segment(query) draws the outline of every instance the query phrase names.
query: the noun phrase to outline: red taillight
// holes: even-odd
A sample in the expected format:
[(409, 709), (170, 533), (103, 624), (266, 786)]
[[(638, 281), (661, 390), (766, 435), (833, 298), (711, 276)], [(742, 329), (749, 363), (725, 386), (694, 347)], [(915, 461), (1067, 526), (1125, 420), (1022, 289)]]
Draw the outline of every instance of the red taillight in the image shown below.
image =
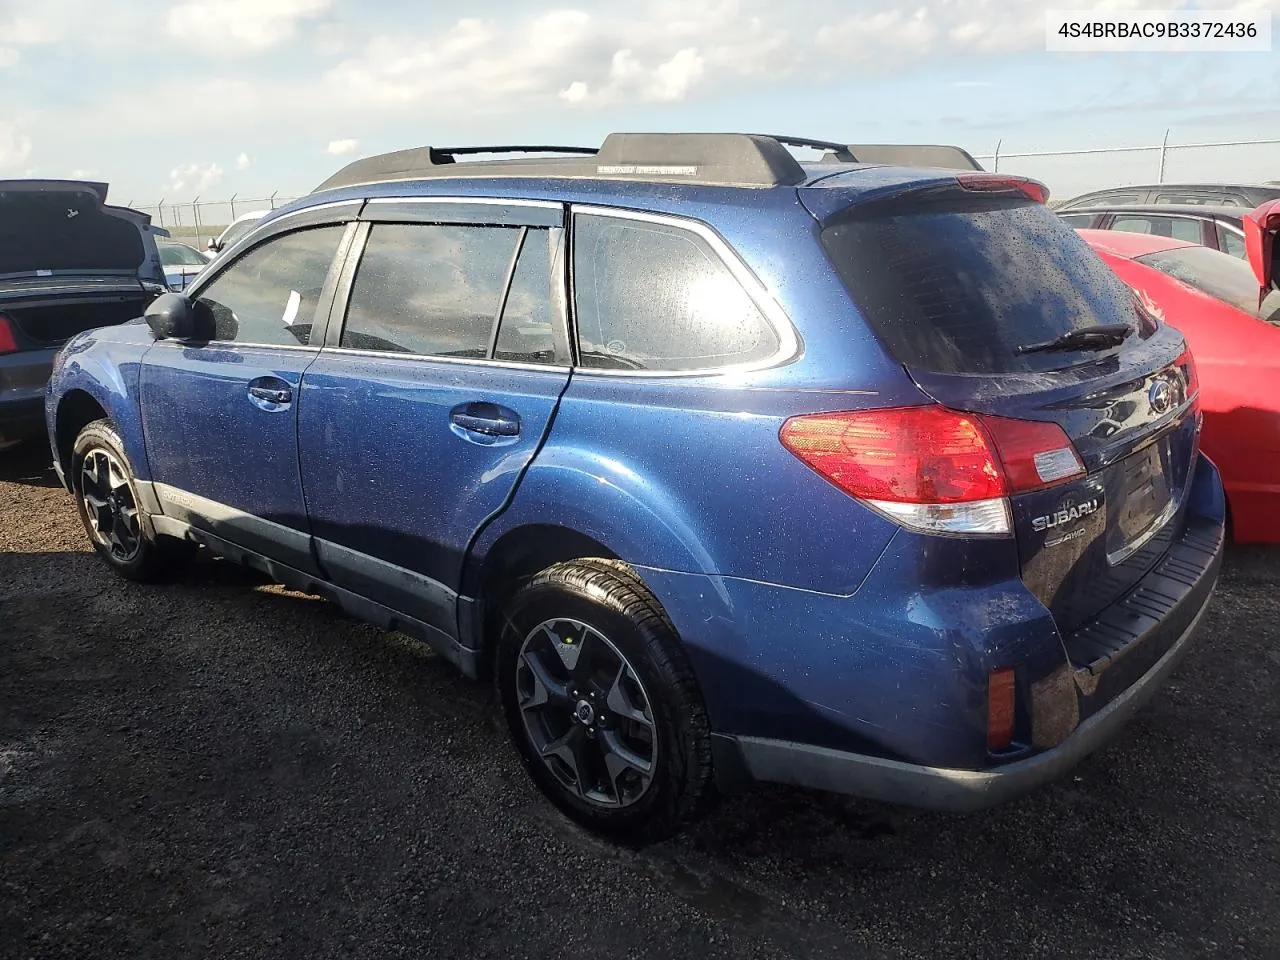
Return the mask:
[(824, 477), (854, 496), (866, 499), (916, 503), (956, 503), (1004, 496), (1004, 483), (985, 436), (974, 417), (937, 406), (924, 406), (851, 413), (823, 414), (790, 418), (783, 426), (780, 439), (787, 448)]
[(18, 347), (12, 331), (9, 319), (0, 313), (0, 354), (12, 353), (17, 351)]
[(1027, 178), (976, 173), (975, 174), (958, 174), (956, 180), (963, 188), (974, 191), (991, 192), (999, 192), (1018, 191), (1039, 204), (1047, 203), (1050, 191), (1044, 184)]
[(1014, 671), (1010, 667), (992, 671), (989, 676), (987, 736), (988, 748), (992, 752), (1004, 749), (1012, 742), (1015, 723), (1015, 710), (1016, 688)]
[(1174, 363), (1179, 370), (1184, 381), (1187, 400), (1192, 400), (1197, 396), (1199, 388), (1198, 372), (1195, 360), (1189, 349), (1182, 353)]
[(1056, 424), (1024, 421), (961, 412), (935, 405), (798, 416), (785, 421), (779, 437), (786, 448), (834, 485), (908, 525), (930, 531), (1008, 534), (1009, 527), (1008, 495), (1044, 488), (1084, 473), (1084, 467), (1066, 434)]
[(1010, 493), (1022, 493), (1044, 488), (1083, 475), (1085, 468), (1069, 438), (1057, 424), (1047, 422), (1019, 420), (990, 416), (980, 418), (981, 422), (991, 435), (1005, 472)]

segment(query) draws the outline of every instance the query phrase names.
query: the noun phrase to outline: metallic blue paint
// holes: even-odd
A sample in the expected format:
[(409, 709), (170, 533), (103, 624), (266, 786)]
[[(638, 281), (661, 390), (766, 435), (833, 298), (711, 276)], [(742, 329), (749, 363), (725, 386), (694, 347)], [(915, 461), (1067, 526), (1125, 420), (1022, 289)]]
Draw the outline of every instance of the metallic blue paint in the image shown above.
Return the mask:
[[(459, 591), (460, 641), (469, 654), (482, 645), (484, 571), (495, 549), (532, 530), (551, 554), (589, 540), (633, 565), (660, 600), (688, 649), (716, 732), (806, 743), (876, 757), (941, 767), (990, 768), (1031, 752), (1033, 686), (1070, 669), (1051, 598), (1039, 596), (1026, 582), (1026, 545), (1013, 538), (957, 538), (910, 533), (814, 475), (777, 440), (781, 424), (795, 414), (929, 403), (935, 395), (964, 408), (1017, 414), (1030, 400), (1079, 437), (1108, 412), (1090, 408), (1064, 413), (1053, 404), (1085, 384), (1072, 376), (986, 392), (974, 382), (916, 379), (887, 354), (861, 317), (819, 243), (819, 220), (838, 212), (861, 189), (868, 197), (947, 178), (937, 173), (879, 168), (836, 174), (814, 165), (808, 186), (762, 190), (570, 180), (440, 179), (349, 188), (309, 197), (264, 219), (263, 228), (312, 206), (380, 197), (501, 197), (611, 206), (689, 217), (709, 224), (734, 248), (795, 325), (802, 345), (798, 358), (775, 368), (722, 376), (619, 376), (311, 350), (152, 345), (145, 325), (89, 333), (69, 343), (51, 383), (47, 413), (52, 430), (58, 401), (79, 389), (98, 400), (116, 423), (140, 474), (310, 534), (346, 566), (320, 573), (357, 591), (389, 563), (404, 590), (430, 581), (435, 606), (448, 606)], [(994, 757), (986, 747), (987, 676), (998, 667), (1015, 667), (1019, 695), (1014, 746)], [(1200, 458), (1169, 536), (1182, 536), (1188, 515), (1221, 529), (1224, 511), (1217, 471)], [(488, 444), (459, 426), (460, 405), (487, 403), (519, 416), (519, 436)], [(1160, 335), (1109, 380), (1120, 401), (1176, 349), (1171, 335)], [(278, 377), (294, 394), (280, 409), (261, 409), (246, 396), (252, 380)], [(1185, 424), (1173, 430), (1183, 454), (1194, 440)], [(419, 614), (448, 627), (448, 610)]]
[(80, 392), (93, 399), (116, 427), (138, 479), (151, 480), (150, 464), (143, 435), (137, 387), (141, 360), (154, 343), (151, 331), (144, 323), (138, 321), (90, 330), (77, 335), (65, 344), (55, 359), (52, 373), (45, 395), (45, 417), (55, 460), (60, 459), (56, 444), (56, 418), (59, 404), (72, 393)]
[[(547, 431), (556, 403), (569, 378), (568, 371), (497, 368), (484, 363), (457, 363), (393, 356), (371, 356), (325, 351), (305, 374), (300, 405), (300, 450), (307, 509), (315, 536), (424, 575), (457, 590), (466, 549), (477, 530), (503, 508)], [(514, 443), (480, 444), (454, 433), (451, 413), (459, 404), (498, 402), (519, 415), (520, 432)]]
[(143, 359), (138, 393), (153, 480), (299, 531), (310, 531), (302, 494), (297, 437), (297, 406), (291, 403), (261, 407), (249, 391), (254, 382), (267, 377), (281, 382), (297, 394), (301, 386), (302, 373), (318, 354), (318, 348), (287, 348), (225, 344), (197, 345), (162, 340)]

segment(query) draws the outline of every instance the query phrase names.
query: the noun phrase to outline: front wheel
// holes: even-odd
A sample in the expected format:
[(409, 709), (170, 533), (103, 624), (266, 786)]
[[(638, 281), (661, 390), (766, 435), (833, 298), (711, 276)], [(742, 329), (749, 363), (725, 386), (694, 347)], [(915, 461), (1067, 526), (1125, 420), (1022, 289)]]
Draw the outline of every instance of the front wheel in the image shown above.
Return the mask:
[(554, 565), (535, 576), (507, 604), (496, 664), (496, 681), (507, 722), (523, 761), (538, 786), (559, 809), (587, 827), (621, 839), (645, 842), (666, 837), (704, 812), (713, 795), (709, 729), (705, 709), (690, 666), (674, 630), (652, 594), (631, 570), (612, 561), (588, 559)]
[(149, 515), (139, 501), (133, 470), (117, 433), (107, 420), (89, 423), (77, 437), (72, 451), (70, 479), (80, 518), (97, 553), (115, 570), (129, 579), (148, 582), (169, 578), (177, 572), (194, 551), (194, 544), (156, 535)]

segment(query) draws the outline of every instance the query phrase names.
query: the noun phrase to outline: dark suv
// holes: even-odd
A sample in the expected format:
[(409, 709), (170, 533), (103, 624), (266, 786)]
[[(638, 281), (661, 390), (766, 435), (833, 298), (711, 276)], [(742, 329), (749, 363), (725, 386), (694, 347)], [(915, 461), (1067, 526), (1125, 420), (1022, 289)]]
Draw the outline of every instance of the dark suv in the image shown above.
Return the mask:
[(534, 780), (563, 811), (602, 831), (649, 838), (702, 812), (714, 792), (765, 779), (938, 808), (972, 810), (1056, 777), (1117, 730), (1184, 654), (1217, 579), (1225, 512), (1217, 470), (1200, 455), (1196, 371), (1181, 334), (1151, 317), (1075, 233), (1045, 208), (1039, 183), (971, 170), (875, 165), (834, 143), (825, 162), (799, 163), (780, 138), (752, 135), (611, 135), (599, 150), (563, 148), (559, 157), (461, 162), (464, 151), (424, 148), (358, 161), (233, 244), (184, 294), (165, 294), (140, 322), (76, 337), (59, 356), (46, 412), (55, 460), (102, 558), (127, 577), (163, 578), (197, 543), (374, 622), (422, 638), (468, 675), (492, 674), (510, 730)]

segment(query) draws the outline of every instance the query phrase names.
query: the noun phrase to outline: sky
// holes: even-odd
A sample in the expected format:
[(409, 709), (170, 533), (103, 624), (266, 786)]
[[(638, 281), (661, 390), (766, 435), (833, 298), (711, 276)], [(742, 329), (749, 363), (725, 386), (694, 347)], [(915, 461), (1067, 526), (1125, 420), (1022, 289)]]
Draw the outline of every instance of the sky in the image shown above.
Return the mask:
[[(1191, 7), (1192, 3), (1117, 0), (1044, 3), (1010, 0), (632, 0), (628, 3), (519, 0), (411, 4), (387, 0), (0, 0), (0, 177), (80, 177), (110, 181), (112, 201), (142, 206), (158, 202), (303, 195), (350, 159), (411, 146), (534, 142), (596, 145), (609, 131), (684, 130), (772, 132), (849, 142), (933, 142), (958, 144), (979, 155), (1002, 153), (1159, 144), (1168, 129), (1170, 144), (1280, 137), (1280, 48), (1270, 53), (1046, 54), (1044, 14), (1049, 5), (1114, 10)], [(1116, 183), (1155, 179), (1155, 153), (1079, 159), (1011, 158), (1000, 169), (1038, 176), (1059, 196)], [(1280, 146), (1171, 152), (1166, 179), (1280, 179)], [(1201, 0), (1200, 9), (1280, 10), (1280, 0)]]

